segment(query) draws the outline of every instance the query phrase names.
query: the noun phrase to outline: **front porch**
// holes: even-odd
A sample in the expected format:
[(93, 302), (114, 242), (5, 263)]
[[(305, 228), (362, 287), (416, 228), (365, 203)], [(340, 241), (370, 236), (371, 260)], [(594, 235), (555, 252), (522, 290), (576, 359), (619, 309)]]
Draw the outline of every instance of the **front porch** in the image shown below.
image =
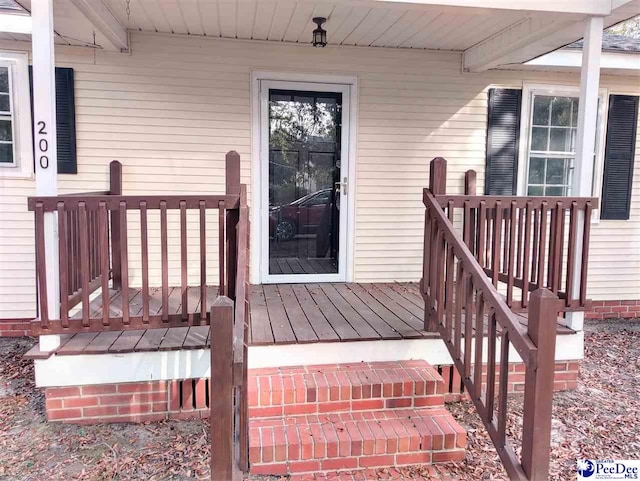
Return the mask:
[[(327, 283), (323, 284), (280, 284), (252, 286), (250, 298), (250, 315), (249, 346), (281, 346), (295, 344), (334, 343), (349, 343), (348, 350), (355, 341), (396, 341), (406, 339), (439, 339), (438, 333), (424, 331), (424, 302), (421, 298), (418, 285), (413, 283)], [(64, 356), (86, 354), (121, 354), (133, 352), (170, 351), (185, 349), (205, 349), (210, 347), (210, 326), (192, 326), (63, 334), (60, 347), (48, 352), (41, 352), (36, 345), (27, 356), (43, 360), (53, 355)], [(141, 316), (144, 295), (141, 289), (128, 288), (128, 315), (132, 318)], [(163, 312), (161, 288), (152, 288), (147, 298), (151, 315), (162, 317)], [(122, 290), (110, 289), (109, 312), (113, 318), (122, 318)], [(168, 315), (181, 313), (181, 287), (169, 287)], [(194, 309), (188, 315), (198, 318), (202, 304), (199, 287), (188, 287), (188, 295)], [(101, 319), (103, 297), (97, 296), (91, 301), (89, 310), (91, 318)], [(558, 318), (557, 330), (558, 335), (570, 335), (576, 332), (562, 324), (564, 318)], [(529, 314), (524, 311), (516, 314), (522, 329), (526, 330)], [(218, 287), (207, 288), (208, 306), (218, 296)], [(70, 317), (82, 320), (82, 309)], [(350, 361), (370, 361), (373, 357), (367, 359), (351, 359)], [(487, 336), (486, 315), (483, 336)], [(473, 337), (477, 333), (473, 325)], [(281, 355), (286, 356), (285, 351), (281, 350)], [(399, 360), (403, 353), (397, 353)]]

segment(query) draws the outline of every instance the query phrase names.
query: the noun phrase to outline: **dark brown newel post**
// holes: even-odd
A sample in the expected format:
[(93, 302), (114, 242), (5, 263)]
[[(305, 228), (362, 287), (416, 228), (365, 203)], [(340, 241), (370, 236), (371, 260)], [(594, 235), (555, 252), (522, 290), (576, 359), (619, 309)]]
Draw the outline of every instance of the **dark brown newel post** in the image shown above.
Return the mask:
[(211, 471), (211, 480), (234, 480), (239, 479), (238, 470), (233, 461), (233, 322), (234, 304), (232, 300), (225, 296), (219, 296), (214, 302), (211, 308), (211, 329), (216, 331), (216, 335), (211, 337), (211, 350), (210, 413)]
[[(235, 300), (236, 278), (237, 274), (236, 270), (237, 252), (237, 234), (236, 229), (239, 219), (239, 206), (237, 209), (227, 209), (226, 226), (226, 244), (225, 248), (226, 252), (227, 291), (230, 299)], [(240, 196), (240, 155), (235, 151), (231, 151), (226, 154), (226, 195)]]
[(526, 359), (525, 392), (523, 422), (523, 432), (522, 467), (529, 480), (537, 480), (548, 479), (550, 454), (550, 444), (553, 398), (556, 337), (556, 323), (560, 305), (558, 297), (546, 289), (539, 289), (531, 294), (530, 298), (527, 334), (537, 348), (537, 366), (530, 366)]
[[(476, 209), (466, 209), (465, 210), (463, 224), (463, 231), (465, 234), (465, 239), (469, 248), (476, 257), (477, 259), (477, 254), (475, 246), (476, 242)], [(465, 172), (464, 183), (464, 194), (470, 196), (477, 196), (477, 175), (475, 170), (471, 169)], [(467, 211), (469, 210), (469, 219), (467, 219)]]
[[(121, 261), (120, 242), (120, 213), (115, 210), (110, 212), (111, 217), (110, 221), (111, 227), (111, 269), (114, 289), (120, 289), (122, 286)], [(110, 180), (109, 195), (122, 195), (122, 164), (116, 160), (110, 162), (109, 170)]]
[(446, 178), (447, 162), (444, 158), (436, 157), (431, 161), (430, 165), (429, 188), (434, 195), (445, 194), (446, 192)]

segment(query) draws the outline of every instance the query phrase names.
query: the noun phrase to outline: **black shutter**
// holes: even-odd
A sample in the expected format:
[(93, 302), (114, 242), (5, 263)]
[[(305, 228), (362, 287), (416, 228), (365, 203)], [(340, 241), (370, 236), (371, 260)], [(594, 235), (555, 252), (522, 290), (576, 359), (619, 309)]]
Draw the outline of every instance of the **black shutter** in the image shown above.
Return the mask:
[[(74, 73), (72, 68), (62, 68), (56, 67), (55, 72), (56, 94), (56, 125), (57, 143), (58, 173), (67, 174), (77, 174), (76, 140), (75, 119), (74, 82)], [(30, 89), (32, 102), (31, 105), (33, 119), (33, 92), (32, 69), (30, 65), (29, 70)]]
[(520, 119), (522, 91), (518, 89), (489, 89), (487, 140), (485, 186), (485, 195), (516, 195), (518, 162), (518, 152), (520, 129)]
[(629, 219), (632, 187), (632, 181), (636, 143), (639, 97), (623, 95), (611, 95), (609, 102), (608, 124), (605, 149), (604, 174), (602, 196), (601, 219), (622, 220)]

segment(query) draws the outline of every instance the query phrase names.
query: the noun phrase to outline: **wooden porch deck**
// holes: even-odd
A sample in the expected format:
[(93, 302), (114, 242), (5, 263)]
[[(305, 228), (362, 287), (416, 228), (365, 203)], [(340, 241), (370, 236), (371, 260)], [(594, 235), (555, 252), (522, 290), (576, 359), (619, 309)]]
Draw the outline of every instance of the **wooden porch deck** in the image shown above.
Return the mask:
[[(252, 286), (250, 345), (278, 345), (323, 342), (341, 342), (371, 340), (424, 339), (438, 338), (440, 334), (423, 331), (423, 302), (416, 283), (323, 283), (319, 284), (277, 284)], [(200, 349), (210, 346), (209, 326), (177, 327), (63, 335), (62, 344), (55, 354), (62, 355), (95, 354)], [(142, 295), (140, 289), (129, 289), (129, 315), (138, 315), (142, 305)], [(181, 308), (180, 288), (172, 288), (169, 293), (169, 313), (179, 313)], [(152, 314), (162, 314), (161, 289), (150, 289), (150, 304)], [(122, 291), (111, 292), (110, 310), (113, 317), (121, 316)], [(195, 316), (200, 310), (199, 288), (189, 288), (190, 305), (195, 307)], [(90, 312), (98, 316), (102, 308), (101, 295), (91, 302)], [(217, 287), (208, 287), (207, 302), (211, 304), (217, 295)], [(568, 334), (574, 331), (558, 324), (558, 334)], [(524, 327), (527, 323), (527, 312), (516, 315)]]

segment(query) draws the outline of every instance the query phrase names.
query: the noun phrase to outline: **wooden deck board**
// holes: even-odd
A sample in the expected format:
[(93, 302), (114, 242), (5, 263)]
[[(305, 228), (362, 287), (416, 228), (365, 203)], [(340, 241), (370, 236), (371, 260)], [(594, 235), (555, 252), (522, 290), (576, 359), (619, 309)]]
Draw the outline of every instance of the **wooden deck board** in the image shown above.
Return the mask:
[[(416, 284), (406, 283), (334, 283), (330, 284), (278, 284), (251, 286), (250, 319), (251, 345), (261, 345), (393, 339), (439, 338), (437, 334), (423, 331), (423, 310), (421, 297)], [(79, 354), (120, 353), (137, 351), (191, 349), (202, 349), (210, 345), (210, 330), (208, 326), (182, 327), (96, 333), (80, 333), (63, 337), (63, 343), (56, 353), (62, 355)], [(188, 291), (188, 312), (198, 314), (201, 307), (200, 288), (190, 287)], [(160, 314), (162, 309), (160, 288), (149, 288), (150, 315)], [(179, 287), (170, 290), (169, 310), (175, 313), (181, 312), (181, 296)], [(129, 289), (130, 309), (142, 312), (142, 292), (138, 289)], [(110, 291), (112, 302), (109, 311), (121, 314), (120, 292)], [(217, 286), (207, 286), (207, 299), (204, 306), (210, 306), (218, 295)], [(102, 298), (98, 296), (91, 304), (90, 312), (100, 318)], [(522, 328), (526, 330), (527, 320), (526, 313), (517, 313), (517, 318)], [(569, 328), (558, 325), (558, 334), (573, 333)], [(44, 356), (44, 353), (33, 351), (31, 357)], [(483, 335), (487, 332), (486, 314), (483, 324)], [(462, 327), (464, 331), (465, 316), (462, 312)]]

